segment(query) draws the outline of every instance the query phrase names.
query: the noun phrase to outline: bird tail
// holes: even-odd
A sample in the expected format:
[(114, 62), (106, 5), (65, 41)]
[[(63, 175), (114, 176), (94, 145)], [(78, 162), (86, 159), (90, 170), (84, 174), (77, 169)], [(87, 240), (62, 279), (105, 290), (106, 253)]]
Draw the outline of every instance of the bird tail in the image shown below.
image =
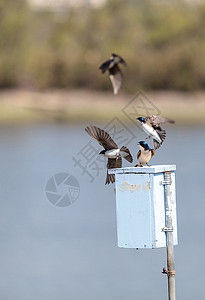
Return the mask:
[(115, 181), (115, 175), (113, 174), (108, 174), (108, 170), (107, 172), (107, 175), (105, 185), (108, 184), (116, 182)]
[(166, 131), (164, 130), (157, 130), (157, 132), (161, 140), (161, 143), (154, 139), (153, 138), (154, 144), (154, 146), (155, 150), (159, 148), (162, 144), (164, 141), (166, 137)]
[(128, 155), (124, 157), (128, 162), (132, 163), (133, 161), (132, 155), (131, 154), (128, 148), (124, 146), (123, 145), (120, 149), (120, 151), (122, 151), (128, 154)]

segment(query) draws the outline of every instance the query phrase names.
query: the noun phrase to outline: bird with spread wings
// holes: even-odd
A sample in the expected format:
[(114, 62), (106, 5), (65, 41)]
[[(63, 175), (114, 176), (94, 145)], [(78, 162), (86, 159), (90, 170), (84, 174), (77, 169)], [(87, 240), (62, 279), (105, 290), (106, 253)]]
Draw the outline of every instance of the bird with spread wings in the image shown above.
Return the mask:
[(95, 126), (89, 126), (91, 127), (86, 127), (85, 130), (88, 134), (100, 144), (104, 149), (99, 154), (104, 156), (108, 158), (107, 167), (107, 175), (105, 184), (114, 183), (115, 181), (115, 175), (113, 174), (108, 174), (108, 169), (117, 168), (121, 168), (122, 166), (122, 157), (123, 157), (128, 161), (131, 163), (133, 160), (132, 155), (131, 155), (129, 150), (127, 147), (123, 146), (119, 149), (117, 145), (113, 140), (108, 133), (101, 129)]
[(161, 124), (167, 123), (174, 124), (175, 122), (174, 120), (160, 116), (150, 115), (152, 116), (143, 117), (139, 117), (137, 118), (143, 130), (148, 136), (148, 138), (152, 137), (153, 138), (154, 146), (155, 149), (159, 148), (164, 141), (166, 137), (166, 130), (165, 130), (161, 128)]

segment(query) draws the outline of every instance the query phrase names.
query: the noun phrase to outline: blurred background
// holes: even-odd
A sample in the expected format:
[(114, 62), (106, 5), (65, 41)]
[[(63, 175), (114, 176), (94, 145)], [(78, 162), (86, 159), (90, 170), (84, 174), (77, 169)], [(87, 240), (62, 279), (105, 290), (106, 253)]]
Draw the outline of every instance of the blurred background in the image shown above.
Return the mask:
[[(121, 249), (117, 247), (114, 185), (105, 186), (105, 167), (93, 168), (93, 160), (82, 162), (82, 154), (90, 141), (96, 158), (101, 149), (84, 131), (84, 127), (91, 124), (107, 129), (113, 137), (116, 127), (126, 139), (136, 163), (137, 141), (146, 138), (135, 122), (135, 115), (157, 114), (175, 119), (176, 125), (166, 126), (167, 138), (152, 160), (152, 164), (177, 164), (177, 198), (179, 245), (175, 247), (177, 299), (203, 299), (205, 294), (204, 283), (204, 265), (203, 254), (205, 245), (203, 230), (205, 225), (204, 214), (204, 161), (203, 151), (205, 145), (205, 2), (201, 0), (155, 0), (57, 0), (0, 0), (0, 182), (1, 266), (0, 295), (2, 299), (41, 300), (94, 299), (167, 299), (167, 278), (160, 272), (166, 265), (166, 249), (146, 250)], [(74, 175), (80, 186), (80, 196), (73, 205), (61, 208), (51, 204), (46, 197), (45, 189), (48, 179), (61, 171)], [(107, 74), (102, 75), (98, 68), (113, 52), (123, 56), (128, 66), (122, 67), (124, 81), (118, 97), (113, 95), (111, 84)]]

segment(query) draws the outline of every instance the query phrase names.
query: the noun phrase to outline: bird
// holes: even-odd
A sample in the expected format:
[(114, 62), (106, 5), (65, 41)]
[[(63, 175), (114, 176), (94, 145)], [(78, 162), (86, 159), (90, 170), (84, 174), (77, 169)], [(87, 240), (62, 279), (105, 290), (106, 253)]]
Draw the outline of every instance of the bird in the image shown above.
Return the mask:
[(122, 157), (124, 157), (128, 162), (132, 163), (133, 161), (132, 155), (127, 147), (123, 146), (119, 149), (117, 145), (110, 136), (107, 132), (95, 126), (92, 126), (88, 127), (88, 125), (85, 129), (86, 132), (93, 138), (102, 146), (104, 147), (104, 150), (103, 150), (98, 154), (108, 158), (107, 167), (107, 175), (105, 184), (114, 183), (115, 181), (115, 175), (113, 174), (108, 174), (108, 169), (117, 168), (121, 168), (122, 166)]
[(142, 117), (138, 117), (137, 119), (140, 123), (141, 126), (144, 131), (148, 136), (147, 138), (153, 137), (154, 146), (155, 150), (159, 148), (162, 144), (164, 141), (166, 137), (166, 130), (163, 130), (160, 125), (164, 123), (169, 123), (174, 124), (175, 122), (174, 120), (160, 116), (150, 115), (152, 116)]
[(121, 87), (123, 77), (122, 72), (119, 67), (118, 64), (122, 64), (122, 65), (126, 66), (126, 63), (124, 59), (118, 55), (113, 53), (112, 53), (110, 58), (106, 61), (101, 64), (99, 68), (102, 72), (103, 73), (105, 73), (108, 69), (110, 79), (113, 87), (114, 95), (117, 95)]
[(137, 164), (135, 167), (141, 167), (146, 164), (147, 164), (148, 167), (148, 163), (153, 156), (155, 155), (155, 151), (154, 149), (150, 149), (149, 145), (144, 141), (140, 141), (138, 144), (140, 148), (140, 149), (137, 154), (138, 163)]

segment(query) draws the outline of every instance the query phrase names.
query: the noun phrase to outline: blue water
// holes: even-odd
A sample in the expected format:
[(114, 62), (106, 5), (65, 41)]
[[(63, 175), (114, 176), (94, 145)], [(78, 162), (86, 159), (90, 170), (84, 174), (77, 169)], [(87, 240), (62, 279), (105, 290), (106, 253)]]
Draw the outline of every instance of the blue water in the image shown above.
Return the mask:
[[(167, 277), (161, 274), (162, 267), (166, 267), (166, 249), (145, 250), (121, 249), (117, 247), (116, 230), (115, 197), (112, 186), (105, 186), (105, 171), (101, 170), (98, 176), (93, 172), (95, 179), (92, 183), (88, 176), (82, 175), (82, 171), (79, 166), (74, 167), (73, 157), (78, 157), (77, 153), (91, 140), (83, 129), (86, 124), (80, 126), (60, 125), (40, 125), (0, 127), (0, 201), (1, 205), (0, 216), (0, 247), (1, 251), (0, 266), (0, 298), (6, 300), (46, 300), (65, 300), (69, 299), (110, 300), (154, 299), (158, 300), (167, 298)], [(205, 128), (199, 127), (175, 127), (169, 126), (166, 142), (156, 153), (152, 160), (152, 164), (177, 164), (177, 206), (179, 245), (175, 247), (176, 279), (177, 298), (189, 300), (198, 299), (204, 299), (205, 292), (204, 283), (205, 278), (204, 271), (205, 267), (204, 256), (205, 240), (204, 236), (205, 221), (204, 170)], [(48, 179), (54, 175), (62, 172), (66, 172), (75, 176), (80, 185), (80, 195), (76, 202), (67, 207), (61, 208), (50, 203), (46, 197), (45, 189)], [(130, 144), (131, 151), (134, 155), (138, 149), (135, 140)], [(101, 148), (95, 142), (92, 143), (100, 152)], [(143, 134), (138, 132), (139, 139), (143, 139)]]

